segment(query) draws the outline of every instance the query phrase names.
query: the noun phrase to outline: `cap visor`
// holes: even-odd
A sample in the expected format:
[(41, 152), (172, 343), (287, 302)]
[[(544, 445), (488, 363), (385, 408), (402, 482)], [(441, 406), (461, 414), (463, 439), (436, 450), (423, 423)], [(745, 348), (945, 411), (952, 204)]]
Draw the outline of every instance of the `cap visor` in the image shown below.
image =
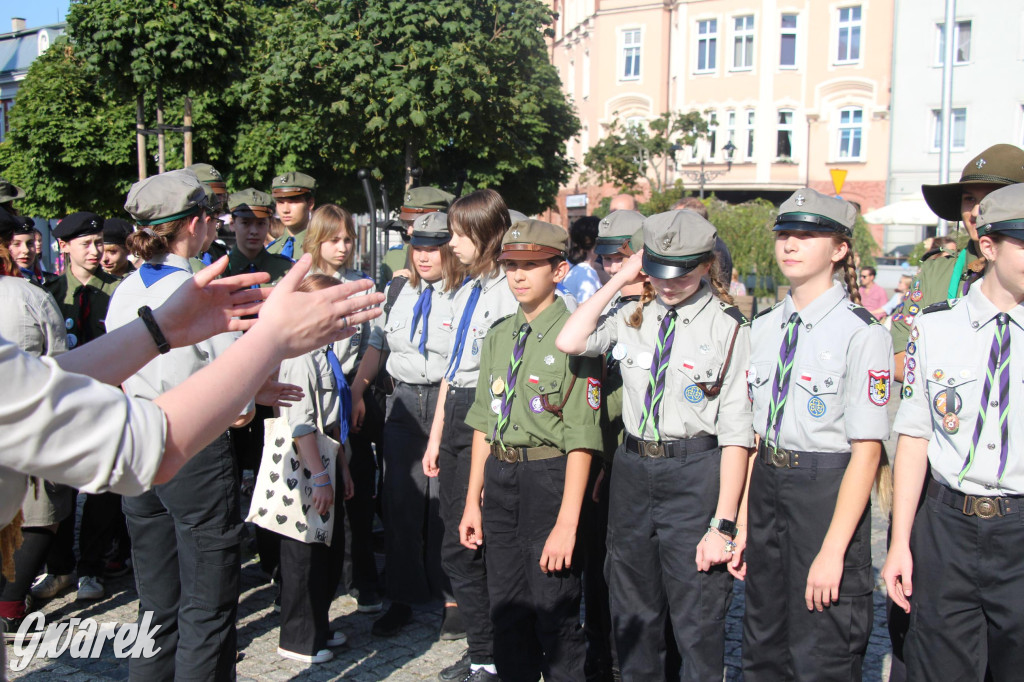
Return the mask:
[[(984, 234), (979, 234), (979, 238), (981, 236), (994, 236), (998, 235), (1013, 238), (1019, 240), (1024, 241), (1024, 226), (1020, 226), (1020, 221), (1015, 221), (1013, 222), (1019, 226), (1011, 229), (998, 229), (999, 222), (990, 225), (997, 228), (989, 231)], [(981, 232), (983, 228), (979, 227), (979, 233)]]
[(642, 258), (643, 271), (649, 276), (661, 279), (672, 279), (684, 276), (692, 271), (699, 265), (699, 261), (694, 261), (689, 264), (669, 264), (653, 260), (646, 251)]
[(624, 245), (628, 243), (630, 236), (622, 236), (624, 237), (606, 238), (598, 238), (594, 250), (597, 255), (606, 255), (613, 254), (620, 250)]
[(846, 234), (848, 233), (840, 230), (832, 229), (828, 226), (812, 222), (798, 221), (790, 221), (786, 220), (775, 224), (772, 231), (812, 232), (818, 232), (828, 234)]
[(428, 236), (413, 232), (410, 240), (411, 246), (420, 246), (424, 247), (435, 246), (440, 246), (448, 243), (451, 238), (450, 234), (439, 236), (430, 235)]
[(284, 198), (300, 196), (307, 194), (311, 194), (311, 190), (302, 188), (276, 188), (272, 190), (272, 198)]

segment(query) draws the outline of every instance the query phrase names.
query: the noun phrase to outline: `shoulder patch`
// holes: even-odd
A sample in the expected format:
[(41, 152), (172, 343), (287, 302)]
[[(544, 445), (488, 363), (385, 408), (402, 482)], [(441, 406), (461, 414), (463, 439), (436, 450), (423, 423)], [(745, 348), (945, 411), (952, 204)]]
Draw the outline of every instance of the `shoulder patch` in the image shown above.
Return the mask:
[(720, 304), (722, 311), (737, 322), (740, 326), (749, 325), (749, 321), (742, 313), (737, 306), (728, 304), (724, 302), (720, 302)]
[(755, 320), (767, 314), (776, 308), (783, 302), (781, 300), (774, 305), (767, 309), (758, 312), (753, 318)]
[(924, 308), (920, 313), (923, 314), (938, 312), (952, 309), (956, 304), (959, 299), (954, 299), (953, 301), (945, 300), (934, 303)]
[(870, 325), (878, 323), (878, 320), (868, 311), (864, 307), (857, 304), (850, 304), (849, 310), (866, 324)]

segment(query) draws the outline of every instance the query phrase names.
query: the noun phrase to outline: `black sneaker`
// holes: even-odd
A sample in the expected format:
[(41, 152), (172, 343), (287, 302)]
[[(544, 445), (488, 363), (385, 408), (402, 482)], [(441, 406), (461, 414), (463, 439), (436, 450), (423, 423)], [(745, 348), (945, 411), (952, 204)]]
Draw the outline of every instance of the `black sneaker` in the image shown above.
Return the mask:
[(361, 613), (380, 613), (383, 609), (383, 604), (379, 595), (375, 590), (369, 589), (360, 589), (357, 598), (357, 611)]
[(24, 621), (24, 616), (15, 618), (0, 617), (0, 625), (3, 629), (3, 638), (5, 642), (13, 642), (16, 638), (19, 631)]
[(450, 682), (456, 680), (462, 681), (471, 673), (471, 661), (469, 653), (467, 649), (458, 661), (439, 672), (437, 678), (443, 682)]
[(483, 668), (478, 669), (470, 672), (461, 682), (500, 682), (500, 679), (498, 675), (490, 672)]
[(440, 639), (444, 641), (453, 641), (466, 638), (465, 628), (461, 614), (457, 606), (445, 606), (440, 635)]
[(412, 611), (409, 605), (393, 602), (387, 611), (382, 617), (375, 621), (371, 629), (372, 635), (379, 637), (391, 637), (399, 633), (404, 626), (409, 623), (412, 618)]

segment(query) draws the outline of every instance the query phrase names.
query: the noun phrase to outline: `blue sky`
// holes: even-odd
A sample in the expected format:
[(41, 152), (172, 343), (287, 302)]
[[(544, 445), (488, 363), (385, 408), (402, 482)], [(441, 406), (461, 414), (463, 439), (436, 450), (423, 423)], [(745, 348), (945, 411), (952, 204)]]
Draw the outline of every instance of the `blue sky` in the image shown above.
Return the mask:
[(0, 32), (10, 32), (10, 18), (15, 17), (25, 18), (29, 28), (50, 24), (65, 20), (70, 4), (69, 0), (0, 0)]

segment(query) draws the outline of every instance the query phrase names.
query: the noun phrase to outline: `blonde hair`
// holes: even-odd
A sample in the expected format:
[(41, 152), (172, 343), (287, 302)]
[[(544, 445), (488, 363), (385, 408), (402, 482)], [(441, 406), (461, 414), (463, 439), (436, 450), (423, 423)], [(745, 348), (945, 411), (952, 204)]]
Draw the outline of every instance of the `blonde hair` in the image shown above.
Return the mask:
[[(321, 245), (335, 237), (340, 230), (344, 230), (345, 234), (354, 241), (356, 236), (353, 218), (349, 212), (343, 208), (334, 204), (326, 204), (313, 211), (302, 246), (305, 253), (311, 254), (314, 268), (321, 271), (326, 271), (325, 262), (321, 254)], [(342, 267), (350, 268), (354, 260), (355, 252), (354, 247), (349, 253)]]
[(855, 264), (855, 260), (853, 252), (853, 247), (851, 239), (838, 233), (833, 233), (833, 243), (836, 247), (844, 242), (848, 247), (847, 254), (839, 261), (834, 265), (833, 272), (841, 269), (843, 278), (848, 294), (849, 299), (854, 303), (859, 305), (861, 301), (858, 282), (859, 282), (858, 273), (859, 271)]
[(180, 237), (182, 231), (186, 229), (194, 218), (202, 218), (202, 214), (195, 214), (157, 225), (145, 227), (130, 234), (126, 240), (126, 246), (133, 255), (145, 261), (169, 252), (170, 245)]

